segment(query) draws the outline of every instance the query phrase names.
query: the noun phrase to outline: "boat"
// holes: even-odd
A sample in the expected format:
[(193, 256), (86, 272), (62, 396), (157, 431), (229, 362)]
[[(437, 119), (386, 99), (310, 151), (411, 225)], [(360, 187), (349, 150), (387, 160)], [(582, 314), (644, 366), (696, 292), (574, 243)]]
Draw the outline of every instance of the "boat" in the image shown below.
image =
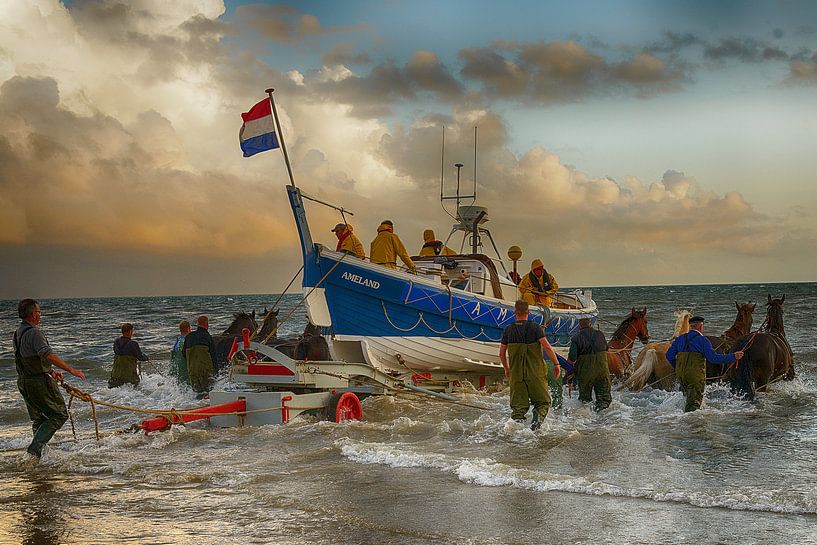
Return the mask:
[[(461, 206), (457, 197), (457, 220), (451, 234), (462, 232), (464, 241), (471, 240), (471, 252), (449, 256), (413, 257), (418, 272), (389, 268), (313, 242), (304, 204), (304, 198), (349, 213), (345, 209), (309, 196), (293, 185), (287, 185), (287, 192), (300, 240), (304, 268), (302, 285), (308, 318), (313, 325), (322, 327), (330, 340), (333, 357), (337, 360), (366, 363), (379, 370), (406, 373), (462, 373), (500, 376), (503, 372), (498, 353), (503, 328), (514, 322), (514, 303), (518, 297), (517, 287), (500, 256), (490, 257), (482, 252), (482, 241), (487, 238), (496, 252), (492, 236), (485, 226), (488, 210), (479, 206)], [(590, 291), (578, 289), (571, 292), (557, 292), (553, 307), (531, 306), (530, 319), (545, 327), (546, 336), (557, 351), (564, 353), (582, 317), (596, 322), (598, 311)]]

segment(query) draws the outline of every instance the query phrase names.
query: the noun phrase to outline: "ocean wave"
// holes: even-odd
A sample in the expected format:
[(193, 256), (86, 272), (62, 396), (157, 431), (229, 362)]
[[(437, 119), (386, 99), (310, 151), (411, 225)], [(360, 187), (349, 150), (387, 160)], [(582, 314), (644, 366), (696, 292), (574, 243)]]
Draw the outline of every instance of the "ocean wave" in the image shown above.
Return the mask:
[(559, 492), (598, 496), (606, 496), (688, 504), (697, 507), (794, 514), (817, 514), (817, 496), (812, 492), (804, 496), (792, 497), (792, 492), (779, 489), (737, 488), (733, 489), (691, 490), (636, 487), (597, 481), (589, 481), (581, 477), (513, 467), (488, 458), (460, 459), (437, 453), (425, 453), (416, 451), (401, 445), (357, 442), (346, 439), (338, 443), (342, 455), (349, 460), (361, 464), (375, 464), (398, 468), (425, 468), (453, 474), (461, 481), (475, 486), (498, 487), (504, 486), (540, 492)]

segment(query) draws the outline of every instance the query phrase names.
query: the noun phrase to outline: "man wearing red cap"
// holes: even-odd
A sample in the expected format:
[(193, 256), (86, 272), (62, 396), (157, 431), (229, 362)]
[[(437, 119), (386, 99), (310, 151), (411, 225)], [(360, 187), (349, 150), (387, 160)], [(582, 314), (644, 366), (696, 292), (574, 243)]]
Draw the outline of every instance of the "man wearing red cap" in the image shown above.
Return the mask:
[(351, 254), (362, 259), (365, 259), (365, 249), (358, 237), (353, 233), (353, 229), (350, 224), (338, 223), (332, 230), (336, 235), (338, 239), (336, 250), (342, 252)]

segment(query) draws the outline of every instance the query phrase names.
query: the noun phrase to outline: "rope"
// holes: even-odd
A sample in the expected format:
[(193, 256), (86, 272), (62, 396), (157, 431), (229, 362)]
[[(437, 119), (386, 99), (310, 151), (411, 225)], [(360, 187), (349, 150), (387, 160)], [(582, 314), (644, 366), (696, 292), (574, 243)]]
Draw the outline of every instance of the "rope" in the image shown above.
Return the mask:
[(283, 319), (279, 321), (275, 328), (262, 340), (261, 344), (266, 344), (277, 332), (281, 325), (287, 321), (299, 307), (305, 303), (310, 295), (317, 289), (334, 270), (345, 258), (345, 257), (350, 254), (344, 253), (341, 257), (326, 273), (297, 305), (295, 305)]
[[(268, 312), (272, 312), (276, 307), (283, 297), (287, 292), (298, 276), (304, 269), (304, 265), (301, 265), (300, 269), (297, 271), (288, 284), (283, 292), (281, 293)], [(250, 339), (254, 339), (257, 334), (259, 330), (257, 328), (251, 336)], [(279, 322), (274, 329), (273, 327), (273, 332), (277, 333), (277, 329), (280, 324)], [(268, 340), (268, 336), (264, 341), (264, 344)]]

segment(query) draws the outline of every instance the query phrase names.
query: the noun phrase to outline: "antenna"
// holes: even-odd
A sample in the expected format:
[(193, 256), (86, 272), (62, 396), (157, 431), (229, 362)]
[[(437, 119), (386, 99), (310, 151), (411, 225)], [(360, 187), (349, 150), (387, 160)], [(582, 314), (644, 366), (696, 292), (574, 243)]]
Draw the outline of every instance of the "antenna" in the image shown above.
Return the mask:
[(440, 197), (442, 203), (444, 191), (444, 176), (445, 152), (445, 127), (443, 124), (442, 128), (441, 151), (441, 176)]
[(476, 125), (474, 128), (474, 160), (473, 183), (473, 190), (474, 202), (476, 201), (477, 189), (477, 134), (478, 128)]

